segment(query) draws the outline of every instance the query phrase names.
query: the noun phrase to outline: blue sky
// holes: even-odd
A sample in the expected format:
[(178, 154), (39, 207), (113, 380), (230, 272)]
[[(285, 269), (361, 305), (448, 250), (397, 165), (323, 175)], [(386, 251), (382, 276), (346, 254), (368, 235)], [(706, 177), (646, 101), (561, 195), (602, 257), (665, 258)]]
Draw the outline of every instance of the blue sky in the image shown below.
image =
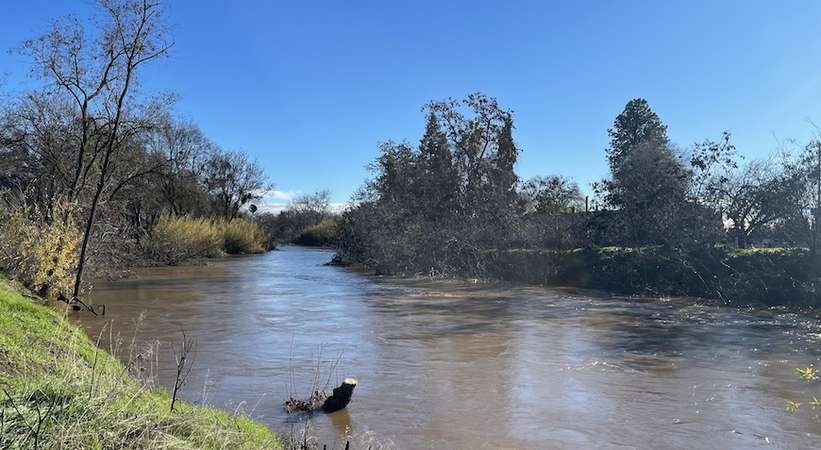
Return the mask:
[[(808, 120), (821, 121), (821, 2), (708, 1), (652, 2), (447, 1), (413, 2), (372, 1), (235, 1), (176, 0), (167, 3), (175, 44), (170, 58), (144, 71), (144, 91), (179, 93), (178, 113), (197, 122), (213, 140), (227, 148), (242, 148), (257, 158), (281, 192), (332, 190), (334, 201), (345, 201), (367, 175), (366, 165), (377, 155), (377, 142), (388, 139), (418, 141), (425, 122), (419, 107), (430, 100), (482, 91), (515, 111), (518, 143), (523, 150), (517, 169), (522, 177), (556, 173), (566, 174), (585, 186), (606, 174), (607, 129), (629, 98), (644, 96), (668, 125), (671, 139), (683, 147), (730, 129), (741, 152), (754, 157), (768, 154), (789, 138), (807, 140), (813, 132)], [(93, 8), (92, 1), (4, 0), (0, 20), (0, 48), (9, 49), (47, 29), (50, 18), (72, 12), (83, 15)], [(31, 86), (28, 60), (15, 54), (0, 54), (0, 69), (7, 90), (22, 91)]]

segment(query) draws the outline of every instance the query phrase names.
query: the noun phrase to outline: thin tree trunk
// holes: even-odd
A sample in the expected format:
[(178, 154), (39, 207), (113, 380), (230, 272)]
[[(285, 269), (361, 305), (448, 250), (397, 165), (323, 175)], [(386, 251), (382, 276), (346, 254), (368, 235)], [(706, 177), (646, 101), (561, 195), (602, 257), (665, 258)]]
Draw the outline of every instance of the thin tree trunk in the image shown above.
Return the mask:
[(104, 188), (106, 171), (109, 159), (109, 155), (107, 153), (103, 169), (101, 173), (99, 182), (93, 198), (90, 212), (85, 227), (78, 263), (73, 294), (73, 299), (79, 299), (82, 286), (82, 278), (84, 271), (88, 246), (93, 228), (96, 214), (96, 210), (99, 203), (99, 199)]
[(78, 263), (73, 294), (73, 300), (79, 299), (82, 287), (82, 279), (84, 272), (87, 255), (87, 251), (96, 217), (96, 213), (100, 198), (105, 185), (112, 154), (113, 154), (122, 115), (123, 105), (129, 89), (134, 68), (132, 65), (133, 54), (128, 60), (126, 74), (123, 87), (118, 97), (116, 113), (112, 126), (112, 131), (107, 143), (107, 146), (98, 184), (92, 202), (91, 207), (85, 228)]

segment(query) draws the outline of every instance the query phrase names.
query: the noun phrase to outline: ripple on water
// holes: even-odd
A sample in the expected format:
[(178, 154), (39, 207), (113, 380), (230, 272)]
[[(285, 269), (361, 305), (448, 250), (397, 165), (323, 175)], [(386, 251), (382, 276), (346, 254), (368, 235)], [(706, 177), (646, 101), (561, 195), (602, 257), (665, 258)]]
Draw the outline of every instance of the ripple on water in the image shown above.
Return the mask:
[[(355, 448), (711, 448), (819, 448), (821, 426), (807, 415), (784, 413), (784, 399), (806, 397), (809, 387), (793, 376), (793, 367), (820, 361), (821, 322), (814, 313), (780, 308), (732, 308), (709, 305), (694, 299), (627, 298), (580, 290), (369, 276), (322, 264), (331, 258), (330, 252), (287, 247), (264, 256), (220, 259), (198, 267), (150, 269), (136, 279), (97, 283), (93, 301), (108, 304), (107, 318), (125, 324), (145, 310), (140, 336), (145, 341), (177, 342), (181, 327), (199, 340), (196, 367), (182, 396), (198, 402), (207, 390), (207, 403), (227, 408), (243, 407), (281, 432), (288, 433), (292, 422), (281, 410), (281, 402), (288, 391), (308, 392), (319, 359), (323, 382), (353, 375), (361, 381), (345, 415), (314, 416), (311, 427), (328, 445), (350, 439)], [(160, 383), (170, 386), (173, 357), (161, 355)], [(75, 317), (95, 336), (104, 322), (83, 316)], [(334, 372), (329, 369), (339, 354), (344, 356)], [(123, 327), (124, 339), (133, 331)]]

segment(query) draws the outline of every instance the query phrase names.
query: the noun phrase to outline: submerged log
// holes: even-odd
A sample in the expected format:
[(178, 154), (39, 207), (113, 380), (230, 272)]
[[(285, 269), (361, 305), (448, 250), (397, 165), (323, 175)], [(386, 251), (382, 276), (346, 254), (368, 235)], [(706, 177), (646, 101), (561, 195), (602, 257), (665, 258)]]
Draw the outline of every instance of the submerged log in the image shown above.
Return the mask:
[(357, 380), (350, 378), (346, 378), (341, 385), (333, 389), (333, 393), (329, 396), (327, 393), (321, 390), (315, 390), (309, 399), (305, 400), (290, 398), (284, 403), (284, 407), (287, 413), (304, 412), (313, 412), (321, 410), (326, 413), (331, 413), (342, 409), (346, 407), (350, 401), (354, 390), (357, 384)]

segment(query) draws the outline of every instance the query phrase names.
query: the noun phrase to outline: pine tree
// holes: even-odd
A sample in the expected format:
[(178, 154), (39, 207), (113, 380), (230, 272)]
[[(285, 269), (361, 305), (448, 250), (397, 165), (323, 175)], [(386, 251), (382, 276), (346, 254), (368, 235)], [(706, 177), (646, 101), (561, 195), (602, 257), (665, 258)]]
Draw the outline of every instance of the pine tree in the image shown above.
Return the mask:
[(651, 108), (646, 100), (642, 98), (636, 98), (629, 101), (622, 112), (615, 119), (613, 128), (608, 129), (608, 134), (611, 138), (610, 145), (606, 150), (612, 173), (616, 172), (633, 149), (640, 144), (654, 145), (659, 148), (666, 147), (669, 143), (666, 126)]
[(431, 112), (427, 117), (426, 130), (419, 147), (419, 157), (421, 169), (419, 181), (422, 185), (422, 199), (426, 204), (424, 213), (430, 217), (439, 217), (452, 213), (453, 206), (458, 196), (458, 176), (454, 166), (452, 154), (446, 134), (442, 130), (436, 116)]
[(504, 124), (499, 133), (495, 158), (495, 184), (494, 188), (501, 194), (506, 197), (512, 197), (518, 178), (514, 171), (514, 167), (518, 157), (519, 150), (514, 143), (512, 135), (513, 128), (513, 121), (511, 116), (507, 115), (504, 120)]

